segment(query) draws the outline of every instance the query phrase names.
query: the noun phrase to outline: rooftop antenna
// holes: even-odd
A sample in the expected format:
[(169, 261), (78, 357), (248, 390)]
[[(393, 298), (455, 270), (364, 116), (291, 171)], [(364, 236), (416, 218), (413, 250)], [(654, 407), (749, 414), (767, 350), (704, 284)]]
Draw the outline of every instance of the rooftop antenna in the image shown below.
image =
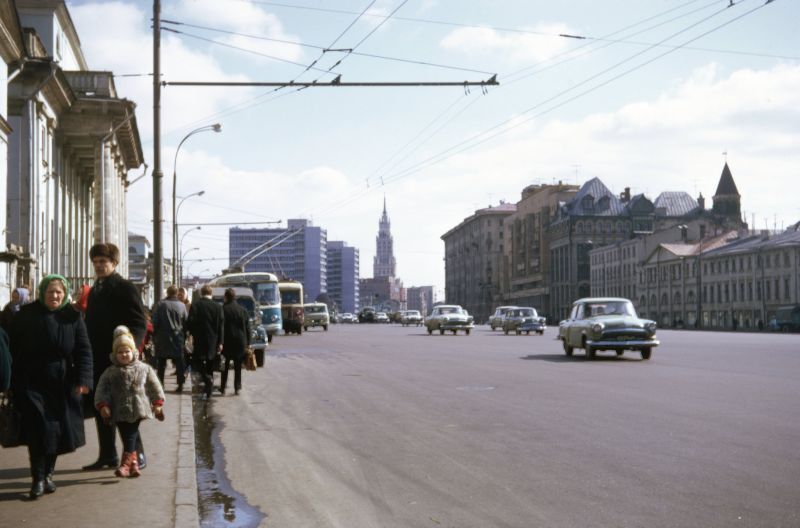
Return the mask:
[(579, 164), (573, 164), (572, 167), (574, 168), (575, 172), (575, 184), (577, 185), (579, 184), (578, 179), (579, 168), (582, 166)]
[(728, 153), (726, 148), (725, 151), (722, 152), (722, 154), (724, 157), (725, 162), (727, 165), (728, 157)]

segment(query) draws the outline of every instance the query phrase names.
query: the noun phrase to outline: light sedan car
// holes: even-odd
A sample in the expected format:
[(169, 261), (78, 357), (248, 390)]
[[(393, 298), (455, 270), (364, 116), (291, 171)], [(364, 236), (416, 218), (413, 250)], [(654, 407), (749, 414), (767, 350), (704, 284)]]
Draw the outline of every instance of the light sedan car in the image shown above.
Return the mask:
[(650, 359), (653, 348), (659, 345), (656, 335), (656, 322), (638, 318), (631, 301), (621, 298), (585, 298), (574, 302), (568, 319), (560, 322), (558, 339), (562, 340), (565, 354), (571, 357), (575, 348), (585, 349), (587, 359), (594, 357), (597, 351), (612, 350), (620, 357), (626, 350), (639, 351), (643, 360)]
[(375, 322), (378, 323), (389, 323), (390, 319), (387, 313), (385, 312), (377, 312), (375, 315)]
[(354, 314), (347, 312), (348, 313), (343, 313), (341, 316), (341, 323), (346, 324), (351, 324), (357, 321), (357, 320)]
[(493, 332), (497, 328), (502, 328), (505, 315), (510, 309), (516, 308), (516, 306), (498, 306), (495, 312), (489, 319), (489, 324)]
[(421, 326), (423, 322), (423, 318), (418, 310), (407, 310), (401, 313), (400, 321), (403, 326), (408, 326), (412, 325)]
[(503, 321), (502, 328), (506, 336), (512, 331), (519, 335), (524, 332), (528, 335), (532, 331), (542, 335), (546, 327), (544, 317), (540, 317), (534, 308), (528, 307), (517, 307), (507, 311)]
[(450, 330), (455, 336), (458, 330), (463, 330), (467, 336), (474, 326), (473, 318), (460, 305), (440, 305), (434, 307), (430, 315), (425, 319), (425, 323), (429, 336), (437, 329), (441, 335)]

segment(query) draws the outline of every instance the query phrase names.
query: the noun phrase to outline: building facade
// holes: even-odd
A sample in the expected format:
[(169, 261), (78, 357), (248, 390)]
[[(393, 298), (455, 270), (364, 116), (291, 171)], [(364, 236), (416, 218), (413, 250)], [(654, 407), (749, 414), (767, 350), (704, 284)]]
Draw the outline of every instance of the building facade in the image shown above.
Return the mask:
[(505, 220), (516, 211), (516, 205), (502, 202), (497, 206), (478, 210), (442, 236), (445, 246), (445, 303), (460, 304), (480, 323), (487, 321), (495, 306), (502, 297), (502, 276), (505, 241)]
[(418, 310), (423, 316), (429, 314), (434, 304), (434, 286), (420, 286), (418, 287), (411, 287), (407, 288), (406, 292), (407, 310)]
[(360, 307), (359, 298), (359, 249), (348, 246), (344, 241), (327, 241), (327, 293), (335, 303), (340, 313), (355, 313)]
[[(13, 282), (17, 285), (34, 285), (47, 273), (62, 273), (77, 286), (91, 281), (93, 276), (88, 256), (89, 248), (97, 241), (113, 242), (121, 248), (128, 247), (127, 231), (126, 194), (128, 171), (141, 165), (144, 158), (137, 127), (134, 102), (118, 97), (111, 72), (96, 72), (88, 69), (73, 22), (63, 0), (16, 0), (16, 5), (22, 32), (25, 56), (12, 66), (13, 72), (7, 80), (7, 121), (12, 131), (8, 136), (8, 156), (6, 190), (6, 244), (18, 249), (19, 257)], [(127, 262), (122, 262), (117, 270), (127, 276)]]
[(396, 277), (396, 262), (393, 251), (393, 238), (391, 234), (391, 228), (386, 206), (386, 201), (384, 197), (384, 205), (382, 215), (379, 221), (379, 230), (376, 239), (376, 253), (373, 264), (373, 277), (377, 278), (386, 277)]
[(327, 292), (327, 230), (314, 226), (307, 219), (289, 219), (285, 228), (243, 229), (236, 227), (229, 229), (229, 266), (239, 265), (239, 261), (246, 255), (257, 248), (264, 246), (265, 250), (244, 266), (247, 271), (258, 271), (274, 273), (282, 278), (297, 280), (303, 284), (305, 297), (304, 302), (313, 302), (320, 293)]
[(502, 285), (500, 298), (492, 297), (495, 305), (504, 304), (535, 307), (542, 316), (548, 316), (550, 288), (549, 284), (550, 253), (547, 238), (547, 228), (561, 204), (569, 202), (579, 189), (577, 185), (571, 185), (560, 183), (552, 185), (532, 185), (525, 188), (514, 212), (506, 218), (504, 223), (506, 244), (504, 245)]
[(394, 312), (406, 309), (406, 290), (401, 279), (390, 277), (380, 277), (376, 278), (360, 278), (359, 283), (360, 307), (373, 306), (379, 310)]

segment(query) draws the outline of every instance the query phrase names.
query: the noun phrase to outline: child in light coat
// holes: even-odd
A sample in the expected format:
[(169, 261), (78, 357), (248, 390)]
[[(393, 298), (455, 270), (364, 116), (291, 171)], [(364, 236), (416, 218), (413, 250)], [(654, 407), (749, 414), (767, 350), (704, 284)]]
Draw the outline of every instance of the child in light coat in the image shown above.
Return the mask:
[(95, 406), (106, 422), (113, 420), (118, 428), (123, 445), (123, 455), (120, 465), (114, 473), (120, 477), (137, 477), (141, 475), (136, 450), (140, 420), (156, 417), (160, 421), (164, 420), (163, 406), (165, 397), (163, 389), (153, 368), (140, 360), (133, 336), (126, 326), (118, 326), (114, 331), (112, 351), (110, 357), (112, 363), (100, 377), (95, 393)]

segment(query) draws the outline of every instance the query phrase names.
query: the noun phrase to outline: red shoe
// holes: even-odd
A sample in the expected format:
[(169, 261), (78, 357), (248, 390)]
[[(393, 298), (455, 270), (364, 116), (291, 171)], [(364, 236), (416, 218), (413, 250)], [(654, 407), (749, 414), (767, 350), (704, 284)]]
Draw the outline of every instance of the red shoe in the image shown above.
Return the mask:
[[(115, 475), (121, 478), (126, 478), (130, 476), (130, 462), (132, 457), (130, 452), (124, 452), (122, 456), (121, 461), (119, 467), (115, 470)], [(133, 458), (135, 459), (135, 454)], [(138, 465), (137, 468), (138, 471)]]
[(137, 453), (135, 450), (131, 454), (129, 465), (129, 475), (131, 478), (140, 477), (141, 473), (138, 460)]

